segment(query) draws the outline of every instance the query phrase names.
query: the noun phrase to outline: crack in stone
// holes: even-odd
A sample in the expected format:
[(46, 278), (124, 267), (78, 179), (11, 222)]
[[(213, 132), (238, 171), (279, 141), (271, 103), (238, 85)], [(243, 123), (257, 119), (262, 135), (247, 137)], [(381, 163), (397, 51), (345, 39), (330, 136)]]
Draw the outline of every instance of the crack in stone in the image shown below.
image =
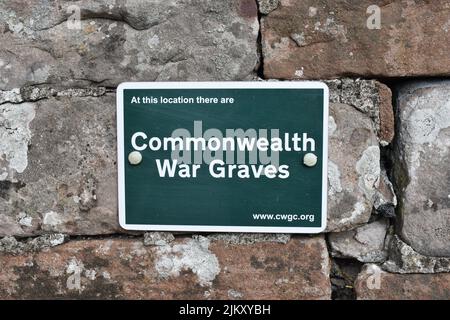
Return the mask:
[[(97, 87), (75, 88), (55, 88), (43, 86), (31, 86), (29, 87), (16, 88), (9, 90), (0, 90), (0, 105), (8, 103), (15, 104), (20, 104), (26, 102), (33, 102), (54, 97), (97, 97), (104, 96), (108, 91), (106, 87)], [(86, 79), (75, 79), (78, 80), (82, 80), (89, 81), (93, 83), (96, 83), (95, 81)], [(98, 82), (99, 84), (109, 79), (105, 79)]]
[[(128, 21), (122, 16), (118, 16), (118, 17), (105, 14), (106, 13), (98, 13), (100, 14), (93, 13), (90, 15), (89, 13), (79, 20), (77, 21), (87, 21), (92, 20), (107, 21), (120, 22), (126, 25), (132, 29), (138, 31), (142, 31), (151, 29), (151, 28), (160, 24), (164, 22), (152, 23), (145, 27), (141, 28), (137, 27)], [(61, 19), (56, 23), (50, 26), (43, 28), (35, 29), (31, 29), (35, 32), (40, 32), (49, 30), (57, 27), (64, 23), (67, 23), (69, 17), (65, 17)]]

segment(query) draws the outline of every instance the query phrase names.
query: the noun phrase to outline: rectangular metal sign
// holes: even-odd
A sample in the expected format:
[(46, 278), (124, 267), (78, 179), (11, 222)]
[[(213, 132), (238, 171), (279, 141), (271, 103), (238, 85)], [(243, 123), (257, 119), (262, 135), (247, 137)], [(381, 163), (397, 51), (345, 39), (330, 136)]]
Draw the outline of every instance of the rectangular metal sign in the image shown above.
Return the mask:
[(145, 83), (122, 83), (117, 90), (118, 187), (119, 195), (119, 223), (126, 230), (156, 230), (179, 231), (316, 233), (323, 231), (326, 226), (328, 89), (325, 84), (318, 82), (149, 82)]

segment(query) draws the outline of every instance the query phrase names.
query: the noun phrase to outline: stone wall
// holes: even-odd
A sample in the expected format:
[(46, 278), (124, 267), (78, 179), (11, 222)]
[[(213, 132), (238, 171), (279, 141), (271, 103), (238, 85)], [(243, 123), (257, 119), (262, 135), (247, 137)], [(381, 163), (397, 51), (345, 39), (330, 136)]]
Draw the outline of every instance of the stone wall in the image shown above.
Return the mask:
[[(450, 81), (445, 78), (450, 76), (450, 6), (448, 1), (357, 0), (351, 1), (313, 0), (129, 0), (73, 1), (16, 0), (0, 2), (0, 202), (0, 299), (40, 298), (283, 299), (450, 299)], [(325, 80), (330, 89), (328, 197), (328, 225), (325, 233), (317, 236), (250, 234), (182, 234), (126, 232), (119, 227), (117, 219), (115, 108), (115, 89), (122, 81), (267, 80), (311, 80)]]

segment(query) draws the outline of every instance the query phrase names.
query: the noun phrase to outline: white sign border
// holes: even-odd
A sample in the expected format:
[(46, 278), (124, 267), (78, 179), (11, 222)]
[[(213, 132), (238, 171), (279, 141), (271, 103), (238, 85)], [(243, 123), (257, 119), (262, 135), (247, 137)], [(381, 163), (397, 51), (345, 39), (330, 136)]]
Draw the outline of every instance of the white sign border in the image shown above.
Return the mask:
[[(126, 230), (139, 231), (180, 231), (203, 232), (234, 232), (257, 233), (281, 233), (316, 234), (325, 231), (327, 220), (327, 208), (328, 180), (327, 176), (328, 164), (328, 129), (329, 107), (329, 90), (327, 85), (323, 82), (311, 81), (282, 81), (278, 82), (264, 81), (256, 81), (252, 82), (244, 81), (240, 82), (234, 81), (228, 81), (226, 82), (125, 82), (120, 84), (117, 88), (116, 97), (117, 143), (118, 187), (118, 200), (119, 222), (120, 226)], [(321, 227), (284, 227), (246, 226), (170, 225), (157, 225), (127, 224), (125, 218), (125, 170), (124, 137), (123, 96), (124, 89), (324, 89), (323, 133), (322, 172), (322, 216)]]

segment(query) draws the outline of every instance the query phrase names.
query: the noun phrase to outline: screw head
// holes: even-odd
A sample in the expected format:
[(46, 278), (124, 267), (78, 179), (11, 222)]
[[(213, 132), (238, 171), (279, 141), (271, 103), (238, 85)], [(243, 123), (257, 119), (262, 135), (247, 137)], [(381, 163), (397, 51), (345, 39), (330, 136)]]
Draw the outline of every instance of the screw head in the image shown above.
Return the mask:
[(304, 165), (309, 166), (307, 167), (312, 167), (316, 165), (318, 160), (318, 159), (316, 155), (312, 153), (308, 153), (304, 155), (303, 161)]
[(133, 151), (129, 153), (128, 158), (129, 163), (133, 165), (138, 165), (142, 160), (142, 156), (140, 152), (137, 151)]

